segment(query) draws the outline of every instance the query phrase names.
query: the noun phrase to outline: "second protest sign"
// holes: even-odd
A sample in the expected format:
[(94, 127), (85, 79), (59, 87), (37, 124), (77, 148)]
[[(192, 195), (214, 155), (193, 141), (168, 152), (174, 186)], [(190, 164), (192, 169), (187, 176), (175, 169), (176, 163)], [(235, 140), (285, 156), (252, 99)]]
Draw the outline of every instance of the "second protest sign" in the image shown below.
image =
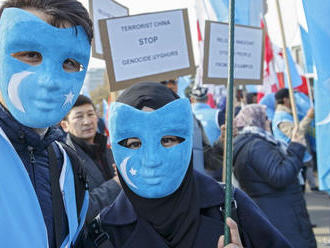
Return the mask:
[[(263, 55), (264, 49), (263, 42), (264, 38), (262, 29), (249, 26), (235, 25), (234, 64), (234, 80), (235, 84), (262, 84), (263, 78)], [(210, 83), (215, 84), (226, 84), (228, 75), (228, 24), (226, 23), (206, 21), (205, 32), (204, 60), (203, 65), (203, 83), (206, 84)]]

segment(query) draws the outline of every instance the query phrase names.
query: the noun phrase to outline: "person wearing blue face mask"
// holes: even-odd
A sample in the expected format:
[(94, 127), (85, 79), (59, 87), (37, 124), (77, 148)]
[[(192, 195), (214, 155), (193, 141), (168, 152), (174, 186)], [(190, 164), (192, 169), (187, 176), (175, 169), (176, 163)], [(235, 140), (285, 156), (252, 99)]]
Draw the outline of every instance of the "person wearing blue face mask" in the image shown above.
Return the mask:
[[(97, 247), (134, 248), (138, 247), (177, 248), (219, 248), (223, 247), (223, 240), (224, 224), (222, 211), (225, 195), (223, 186), (211, 178), (194, 171), (192, 160), (193, 119), (189, 99), (181, 99), (172, 91), (165, 86), (157, 83), (139, 83), (127, 89), (121, 94), (116, 102), (111, 105), (110, 116), (110, 137), (113, 153), (123, 190), (112, 205), (104, 209), (90, 228), (88, 237), (85, 241), (84, 247)], [(237, 221), (243, 235), (239, 235), (236, 223), (232, 219), (227, 220), (232, 236), (232, 242), (229, 247), (286, 247), (291, 247), (284, 237), (269, 222), (261, 211), (248, 196), (239, 190), (235, 190), (234, 197), (237, 203)]]
[(71, 108), (78, 96), (86, 73), (90, 54), (90, 45), (93, 34), (92, 24), (87, 11), (78, 0), (5, 0), (0, 8), (0, 117), (0, 222), (0, 247), (68, 247), (74, 244), (84, 223), (88, 205), (88, 194), (87, 187), (78, 159), (74, 153), (63, 144), (56, 142), (60, 138), (61, 132), (52, 126), (60, 121)]

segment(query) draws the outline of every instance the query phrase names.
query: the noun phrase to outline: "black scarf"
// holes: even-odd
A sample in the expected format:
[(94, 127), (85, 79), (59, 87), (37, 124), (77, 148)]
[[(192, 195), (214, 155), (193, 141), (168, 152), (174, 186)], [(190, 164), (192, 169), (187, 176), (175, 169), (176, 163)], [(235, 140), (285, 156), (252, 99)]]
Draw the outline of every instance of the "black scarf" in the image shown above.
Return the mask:
[(97, 133), (96, 134), (94, 140), (94, 144), (88, 144), (84, 139), (77, 137), (72, 134), (69, 134), (72, 141), (76, 144), (91, 158), (102, 173), (103, 176), (105, 180), (109, 180), (114, 176), (109, 164), (108, 163), (106, 155), (106, 145), (107, 139), (104, 135)]
[[(193, 173), (193, 164), (191, 159), (187, 172), (179, 188), (172, 194), (163, 198), (149, 199), (141, 197), (132, 192), (120, 175), (119, 176), (123, 189), (131, 202), (138, 216), (151, 224), (154, 229), (165, 241), (169, 247), (183, 248), (192, 247), (198, 232), (200, 217), (200, 203), (199, 196)], [(133, 86), (124, 91), (119, 97), (117, 101), (127, 104), (141, 110), (145, 106), (157, 109), (165, 105), (170, 102), (179, 98), (173, 91), (158, 83), (141, 83)]]

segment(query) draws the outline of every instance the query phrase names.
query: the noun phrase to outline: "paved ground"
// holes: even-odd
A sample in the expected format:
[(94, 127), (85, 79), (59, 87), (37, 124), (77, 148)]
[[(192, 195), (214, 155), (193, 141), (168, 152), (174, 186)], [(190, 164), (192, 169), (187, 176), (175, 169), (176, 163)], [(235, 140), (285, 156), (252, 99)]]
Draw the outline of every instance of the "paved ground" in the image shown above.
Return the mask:
[(317, 227), (313, 228), (316, 238), (318, 244), (318, 248), (330, 248), (330, 197), (327, 193), (313, 192), (308, 191), (305, 193), (305, 197), (307, 204), (308, 212), (309, 212), (312, 223), (317, 225)]

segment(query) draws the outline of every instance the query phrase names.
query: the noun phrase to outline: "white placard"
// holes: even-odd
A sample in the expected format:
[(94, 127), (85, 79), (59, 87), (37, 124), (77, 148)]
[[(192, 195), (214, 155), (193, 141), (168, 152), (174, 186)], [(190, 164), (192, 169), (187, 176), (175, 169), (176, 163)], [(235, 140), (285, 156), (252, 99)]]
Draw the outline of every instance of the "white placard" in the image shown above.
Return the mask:
[(129, 9), (119, 4), (112, 0), (90, 0), (90, 5), (93, 19), (94, 37), (94, 44), (93, 42), (94, 47), (93, 56), (98, 58), (102, 58), (103, 50), (102, 46), (98, 21), (104, 19), (123, 16), (127, 16), (129, 13)]
[[(176, 76), (187, 75), (183, 73), (191, 72), (195, 69), (193, 59), (188, 17), (186, 9), (169, 11), (117, 18), (101, 21), (100, 26), (104, 23), (107, 35), (102, 34), (102, 39), (104, 51), (108, 50), (106, 45), (109, 45), (109, 52), (110, 56), (107, 60), (107, 66), (112, 67), (109, 73), (110, 84), (113, 82), (117, 83), (135, 79), (155, 76), (157, 79), (164, 74), (176, 71)], [(167, 75), (166, 79), (170, 79), (172, 75)]]
[[(263, 61), (263, 33), (262, 29), (245, 26), (236, 25), (235, 28), (234, 62), (234, 78), (236, 82), (243, 84), (251, 83), (255, 84), (262, 83)], [(215, 84), (217, 79), (224, 79), (225, 81), (220, 80), (221, 84), (227, 80), (228, 72), (228, 24), (216, 22), (207, 22), (208, 30), (206, 30), (207, 42), (205, 49), (204, 65), (206, 69), (205, 71), (204, 81)]]

